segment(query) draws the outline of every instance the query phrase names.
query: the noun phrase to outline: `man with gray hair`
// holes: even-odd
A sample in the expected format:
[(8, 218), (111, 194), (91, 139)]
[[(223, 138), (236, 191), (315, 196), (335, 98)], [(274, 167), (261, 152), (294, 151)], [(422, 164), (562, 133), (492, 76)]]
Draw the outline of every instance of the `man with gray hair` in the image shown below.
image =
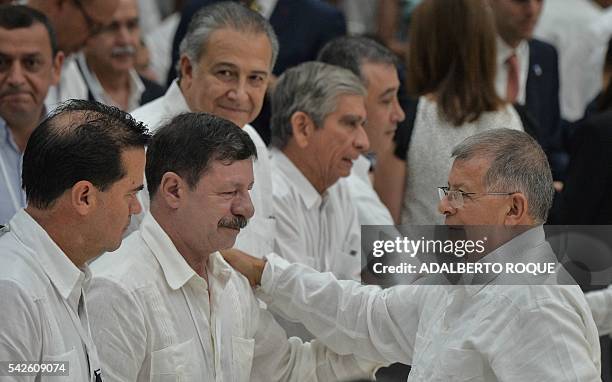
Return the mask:
[(375, 41), (366, 37), (346, 36), (335, 39), (326, 44), (319, 54), (318, 61), (342, 67), (350, 70), (361, 79), (367, 90), (367, 95), (365, 104), (367, 115), (367, 121), (365, 128), (370, 143), (370, 147), (367, 155), (360, 155), (355, 162), (350, 175), (347, 179), (350, 192), (358, 211), (359, 222), (363, 225), (394, 225), (393, 219), (390, 212), (380, 199), (373, 187), (370, 175), (374, 173), (370, 170), (375, 162), (377, 155), (391, 150), (393, 137), (398, 124), (405, 119), (405, 115), (398, 101), (398, 94), (400, 83), (396, 66), (397, 60), (394, 54), (386, 48)]
[(359, 79), (348, 70), (319, 62), (308, 62), (287, 70), (279, 79), (272, 96), (272, 162), (275, 167), (272, 175), (274, 194), (274, 213), (277, 223), (275, 242), (275, 251), (288, 260), (309, 265), (320, 271), (332, 271), (339, 279), (359, 279), (361, 269), (360, 242), (360, 228), (355, 207), (351, 198), (347, 184), (339, 179), (349, 175), (355, 161), (368, 149), (369, 143), (364, 127), (366, 121), (365, 90)]
[[(254, 164), (255, 185), (251, 194), (256, 211), (251, 223), (237, 238), (236, 246), (253, 253), (266, 254), (272, 250), (271, 234), (274, 230), (274, 221), (272, 217), (272, 197), (269, 156), (266, 146), (254, 128), (249, 124), (260, 112), (270, 77), (278, 52), (278, 41), (268, 21), (260, 15), (240, 4), (232, 2), (223, 2), (204, 7), (192, 19), (187, 33), (180, 46), (181, 57), (178, 63), (180, 78), (172, 83), (164, 96), (139, 108), (132, 113), (136, 119), (141, 120), (154, 131), (173, 116), (185, 112), (206, 112), (229, 120), (245, 130), (257, 147), (258, 159)], [(148, 202), (143, 194), (143, 208), (147, 208)]]
[[(271, 309), (278, 310), (289, 318), (301, 322), (320, 340), (337, 352), (349, 352), (379, 362), (399, 362), (412, 365), (410, 381), (593, 381), (600, 380), (600, 353), (597, 330), (583, 293), (577, 285), (549, 285), (538, 282), (504, 285), (505, 274), (491, 275), (478, 285), (402, 285), (383, 290), (349, 281), (339, 281), (329, 273), (319, 273), (300, 264), (291, 264), (273, 254), (262, 260), (233, 253), (227, 259), (250, 279), (252, 284), (261, 284), (260, 295)], [(440, 187), (441, 200), (439, 209), (446, 217), (446, 224), (456, 226), (492, 225), (517, 233), (487, 254), (481, 261), (493, 256), (517, 262), (527, 262), (555, 256), (545, 239), (542, 224), (546, 219), (553, 192), (552, 177), (546, 156), (536, 141), (523, 132), (506, 129), (494, 129), (469, 137), (453, 151), (454, 161), (446, 187)]]

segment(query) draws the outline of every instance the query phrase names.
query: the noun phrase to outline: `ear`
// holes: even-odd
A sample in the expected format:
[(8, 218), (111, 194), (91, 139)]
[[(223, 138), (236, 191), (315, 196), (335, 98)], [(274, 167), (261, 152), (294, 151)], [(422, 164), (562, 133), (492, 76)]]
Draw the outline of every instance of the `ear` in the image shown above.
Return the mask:
[(79, 181), (73, 185), (70, 191), (70, 197), (71, 205), (79, 215), (84, 216), (90, 213), (94, 209), (95, 209), (99, 202), (98, 197), (100, 191), (89, 181)]
[(161, 198), (167, 206), (173, 209), (177, 209), (180, 205), (181, 199), (184, 195), (185, 187), (188, 187), (187, 183), (177, 174), (173, 172), (166, 172), (163, 176), (156, 196)]
[(188, 87), (192, 80), (194, 67), (190, 59), (185, 55), (180, 56), (180, 72), (181, 84)]
[(313, 121), (308, 114), (298, 111), (293, 114), (290, 119), (291, 124), (292, 128), (292, 134), (298, 147), (302, 148), (302, 149), (307, 147), (316, 129), (315, 125)]
[(56, 86), (59, 82), (61, 77), (61, 71), (62, 67), (65, 57), (64, 53), (62, 51), (58, 51), (54, 58), (53, 57), (52, 70), (52, 79), (51, 84)]
[(524, 194), (520, 192), (510, 195), (510, 201), (507, 207), (508, 209), (505, 218), (505, 226), (529, 225), (533, 223), (533, 219), (529, 216), (528, 211), (528, 201)]

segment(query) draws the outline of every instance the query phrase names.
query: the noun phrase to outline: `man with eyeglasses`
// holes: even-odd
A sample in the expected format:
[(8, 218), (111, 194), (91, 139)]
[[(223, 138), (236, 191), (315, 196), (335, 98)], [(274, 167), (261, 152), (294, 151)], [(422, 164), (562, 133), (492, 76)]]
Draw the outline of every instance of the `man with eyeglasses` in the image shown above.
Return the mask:
[(96, 34), (89, 38), (82, 53), (76, 54), (76, 60), (81, 76), (87, 87), (87, 99), (93, 100), (118, 107), (125, 111), (131, 111), (143, 104), (162, 96), (164, 92), (163, 88), (157, 84), (139, 75), (135, 69), (136, 51), (140, 42), (139, 11), (137, 0), (120, 0), (119, 5), (109, 25), (104, 27)]
[[(597, 330), (584, 296), (577, 285), (503, 285), (502, 279), (494, 277), (479, 285), (402, 285), (383, 290), (350, 281), (339, 281), (328, 273), (319, 273), (301, 264), (290, 264), (274, 255), (268, 256), (267, 260), (253, 259), (232, 251), (225, 258), (248, 277), (252, 284), (260, 284), (260, 295), (272, 310), (279, 311), (290, 319), (301, 322), (321, 341), (338, 353), (350, 353), (379, 362), (398, 362), (412, 365), (410, 381), (600, 381), (600, 352)], [(542, 225), (546, 220), (553, 193), (552, 177), (546, 156), (535, 140), (523, 132), (506, 129), (494, 129), (467, 138), (453, 150), (454, 162), (448, 178), (448, 187), (442, 188), (439, 210), (444, 214), (448, 225), (488, 225), (510, 230), (522, 227), (521, 232), (488, 254), (508, 259), (537, 259), (554, 253), (545, 239)]]

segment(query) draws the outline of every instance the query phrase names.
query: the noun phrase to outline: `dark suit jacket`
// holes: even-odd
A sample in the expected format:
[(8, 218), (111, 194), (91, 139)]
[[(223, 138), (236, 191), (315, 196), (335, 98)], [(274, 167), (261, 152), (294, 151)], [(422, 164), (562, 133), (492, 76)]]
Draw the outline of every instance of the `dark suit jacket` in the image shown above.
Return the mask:
[(563, 146), (563, 139), (559, 103), (559, 83), (558, 60), (556, 49), (551, 45), (533, 38), (529, 43), (529, 67), (526, 85), (526, 97), (525, 108), (531, 115), (536, 123), (535, 128), (535, 136), (547, 155), (552, 168), (555, 179), (562, 179), (568, 159)]
[(564, 190), (556, 199), (548, 222), (554, 224), (570, 224), (574, 225), (593, 224), (612, 224), (612, 198), (609, 193), (612, 188), (612, 159), (610, 155), (612, 144), (612, 109), (578, 122), (571, 151), (571, 158), (567, 173)]
[[(337, 9), (324, 1), (318, 0), (278, 0), (269, 21), (278, 37), (280, 48), (279, 55), (273, 72), (278, 75), (288, 68), (303, 62), (315, 59), (318, 52), (323, 45), (330, 40), (346, 33), (346, 24), (343, 14)], [(201, 8), (221, 0), (191, 0), (183, 9), (178, 27), (173, 41), (172, 62), (168, 77), (168, 85), (176, 77), (175, 66), (179, 56), (179, 45), (186, 33), (188, 25), (192, 17)]]

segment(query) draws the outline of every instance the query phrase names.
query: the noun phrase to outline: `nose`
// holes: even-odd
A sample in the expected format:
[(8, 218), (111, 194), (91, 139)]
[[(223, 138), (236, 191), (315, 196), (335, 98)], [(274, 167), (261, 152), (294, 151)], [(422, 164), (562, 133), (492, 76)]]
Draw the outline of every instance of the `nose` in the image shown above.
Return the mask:
[(405, 114), (397, 98), (394, 101), (392, 118), (393, 116), (393, 122), (396, 123), (402, 122), (405, 118)]
[(10, 86), (17, 87), (25, 83), (25, 78), (22, 66), (16, 59), (12, 64), (9, 70), (9, 73), (7, 78), (7, 82)]
[(438, 211), (442, 214), (446, 216), (451, 216), (455, 214), (457, 210), (451, 206), (447, 196), (444, 196), (440, 201), (438, 205)]
[(130, 202), (130, 206), (129, 207), (131, 216), (132, 215), (136, 215), (141, 213), (142, 211), (142, 206), (140, 201), (138, 195), (135, 195)]
[(236, 198), (236, 199), (232, 205), (232, 214), (237, 215), (241, 215), (249, 219), (254, 215), (255, 210), (251, 200), (250, 193), (248, 192), (243, 192), (240, 197)]
[(118, 42), (119, 42), (123, 45), (124, 45), (130, 41), (131, 35), (127, 25), (126, 26), (123, 22), (122, 24), (120, 24), (116, 35)]
[(359, 125), (356, 131), (356, 135), (355, 137), (354, 144), (355, 148), (361, 152), (365, 152), (369, 149), (370, 145), (368, 137), (363, 125)]
[(242, 108), (248, 99), (247, 84), (247, 78), (239, 78), (234, 84), (228, 92), (227, 96), (232, 102), (236, 102)]

